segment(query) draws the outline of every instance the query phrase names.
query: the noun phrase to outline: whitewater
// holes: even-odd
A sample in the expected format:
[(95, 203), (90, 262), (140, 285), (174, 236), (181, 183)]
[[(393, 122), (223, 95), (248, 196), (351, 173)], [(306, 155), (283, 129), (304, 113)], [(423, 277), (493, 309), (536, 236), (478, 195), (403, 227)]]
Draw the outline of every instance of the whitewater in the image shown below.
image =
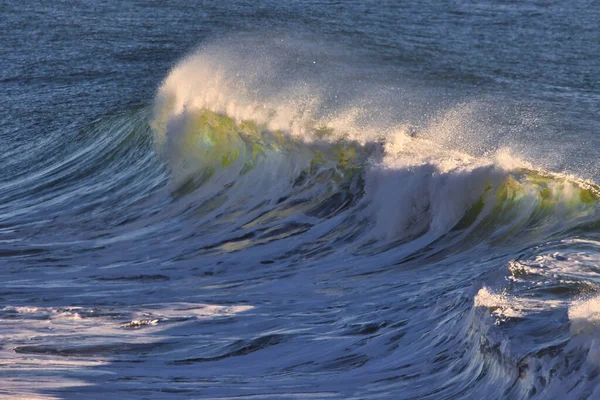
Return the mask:
[[(203, 6), (205, 21), (218, 20), (203, 40), (187, 37), (177, 52), (151, 53), (147, 41), (133, 57), (123, 24), (149, 30), (145, 11), (108, 6), (98, 5), (103, 12), (130, 16), (96, 32), (98, 45), (112, 62), (82, 56), (62, 46), (46, 58), (65, 61), (47, 69), (16, 61), (0, 77), (7, 93), (0, 137), (0, 396), (7, 398), (112, 398), (319, 399), (600, 398), (600, 194), (593, 109), (580, 106), (578, 117), (566, 122), (565, 103), (545, 103), (548, 93), (561, 97), (543, 82), (523, 78), (529, 69), (490, 77), (489, 69), (440, 74), (433, 62), (414, 70), (415, 58), (397, 62), (385, 52), (405, 44), (402, 34), (391, 40), (377, 24), (392, 29), (385, 12), (406, 13), (387, 4), (360, 33), (348, 34), (347, 20), (308, 1), (305, 11), (282, 5), (283, 20), (261, 14), (246, 18), (255, 24), (233, 33), (218, 7), (243, 16), (249, 9), (241, 5)], [(198, 10), (172, 4), (151, 43), (166, 35), (175, 43), (196, 24), (180, 21)], [(296, 13), (318, 19), (322, 10), (332, 25), (318, 25), (324, 35), (291, 33)], [(27, 9), (5, 8), (16, 29), (27, 31)], [(598, 90), (588, 86), (569, 101), (591, 107)], [(356, 19), (372, 17), (353, 1), (347, 9)], [(260, 33), (265, 18), (291, 24)], [(477, 21), (487, 15), (482, 7), (460, 11)], [(13, 60), (47, 54), (41, 51), (12, 54)], [(71, 21), (69, 12), (47, 11), (60, 21)], [(102, 42), (110, 38), (119, 56), (112, 57)], [(71, 41), (80, 27), (61, 24)], [(557, 129), (572, 123), (581, 128), (571, 133)], [(49, 36), (48, 47), (65, 40)], [(85, 71), (106, 68), (106, 76)], [(79, 10), (90, 21), (101, 17)], [(344, 41), (351, 36), (361, 47)], [(536, 15), (536, 4), (526, 10)]]

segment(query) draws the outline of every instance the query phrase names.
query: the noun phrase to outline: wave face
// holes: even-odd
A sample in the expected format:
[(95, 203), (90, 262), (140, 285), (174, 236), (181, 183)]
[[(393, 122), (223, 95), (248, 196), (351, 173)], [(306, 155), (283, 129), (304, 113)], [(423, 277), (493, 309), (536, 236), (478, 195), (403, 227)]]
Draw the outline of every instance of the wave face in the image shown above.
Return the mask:
[(54, 134), (43, 144), (53, 149), (46, 154), (27, 153), (37, 167), (28, 169), (2, 154), (4, 177), (0, 179), (0, 254), (10, 267), (2, 271), (4, 306), (0, 307), (0, 328), (6, 340), (0, 352), (10, 371), (1, 379), (4, 393), (14, 396), (92, 396), (98, 393), (144, 397), (271, 398), (579, 398), (600, 396), (598, 383), (600, 301), (598, 284), (600, 187), (574, 174), (552, 172), (531, 152), (509, 146), (484, 124), (490, 103), (461, 101), (419, 113), (422, 105), (398, 108), (404, 97), (360, 78), (359, 70), (344, 67), (343, 49), (331, 46), (326, 60), (318, 56), (322, 44), (289, 39), (260, 40), (242, 37), (207, 45), (179, 62), (163, 81), (152, 104), (99, 117), (67, 141)]

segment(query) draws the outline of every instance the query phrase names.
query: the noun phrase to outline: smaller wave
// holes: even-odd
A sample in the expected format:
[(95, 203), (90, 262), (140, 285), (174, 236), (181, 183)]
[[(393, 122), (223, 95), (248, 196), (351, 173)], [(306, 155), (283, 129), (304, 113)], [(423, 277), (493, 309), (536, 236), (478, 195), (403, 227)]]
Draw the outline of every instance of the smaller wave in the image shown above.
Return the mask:
[(596, 390), (594, 383), (589, 377), (596, 376), (599, 357), (600, 332), (598, 328), (600, 321), (600, 287), (597, 264), (600, 259), (600, 248), (597, 241), (575, 239), (565, 239), (535, 246), (516, 260), (509, 261), (506, 275), (491, 279), (475, 294), (472, 332), (475, 342), (483, 344), (480, 350), (491, 356), (496, 364), (509, 371), (518, 371), (511, 393), (515, 395), (528, 395), (552, 393), (552, 396), (568, 397), (579, 396), (587, 397)]

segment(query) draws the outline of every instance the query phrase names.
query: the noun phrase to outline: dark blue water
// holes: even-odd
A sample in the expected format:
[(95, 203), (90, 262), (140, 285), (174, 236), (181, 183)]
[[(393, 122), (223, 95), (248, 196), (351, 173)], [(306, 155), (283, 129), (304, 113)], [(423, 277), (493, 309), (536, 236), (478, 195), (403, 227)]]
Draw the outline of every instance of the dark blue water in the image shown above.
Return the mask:
[(456, 1), (413, 2), (359, 1), (236, 2), (56, 1), (0, 2), (0, 338), (0, 395), (10, 398), (387, 398), (391, 399), (512, 398), (598, 398), (600, 354), (600, 258), (598, 165), (600, 98), (600, 4), (590, 0), (535, 2)]

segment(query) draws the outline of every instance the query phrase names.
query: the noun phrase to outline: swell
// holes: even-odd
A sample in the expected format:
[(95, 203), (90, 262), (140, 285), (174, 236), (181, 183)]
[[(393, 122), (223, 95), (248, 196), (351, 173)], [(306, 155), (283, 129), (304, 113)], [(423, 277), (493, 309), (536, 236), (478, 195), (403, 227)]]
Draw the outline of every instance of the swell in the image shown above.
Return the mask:
[(18, 169), (20, 173), (10, 174), (11, 165), (4, 165), (3, 170), (10, 179), (0, 183), (0, 225), (3, 229), (1, 251), (10, 253), (17, 258), (28, 258), (33, 262), (64, 265), (76, 254), (98, 246), (97, 238), (118, 236), (117, 228), (124, 223), (149, 218), (153, 210), (148, 207), (148, 202), (165, 184), (167, 177), (166, 170), (154, 152), (152, 135), (148, 122), (148, 109), (138, 109), (118, 113), (100, 118), (76, 132), (51, 132), (49, 143), (41, 148), (40, 152), (46, 151), (42, 161)]

